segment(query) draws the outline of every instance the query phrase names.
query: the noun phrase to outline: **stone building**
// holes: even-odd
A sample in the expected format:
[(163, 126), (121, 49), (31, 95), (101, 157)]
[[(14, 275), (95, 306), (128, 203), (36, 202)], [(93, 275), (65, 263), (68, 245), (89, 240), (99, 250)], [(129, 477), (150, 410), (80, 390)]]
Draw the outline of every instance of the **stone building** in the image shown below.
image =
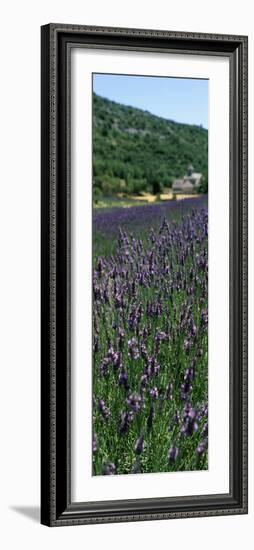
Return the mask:
[(181, 179), (177, 179), (173, 182), (172, 187), (172, 191), (176, 193), (184, 193), (188, 194), (195, 193), (199, 189), (202, 178), (202, 174), (194, 171), (193, 167), (190, 163), (187, 170), (187, 175), (186, 175)]

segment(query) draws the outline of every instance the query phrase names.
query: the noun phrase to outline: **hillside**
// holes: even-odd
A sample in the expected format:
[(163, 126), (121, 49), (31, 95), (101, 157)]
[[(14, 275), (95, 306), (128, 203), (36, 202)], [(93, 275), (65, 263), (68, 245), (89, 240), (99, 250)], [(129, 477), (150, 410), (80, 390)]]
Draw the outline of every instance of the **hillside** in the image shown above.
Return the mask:
[(202, 191), (207, 191), (208, 157), (208, 131), (198, 126), (183, 124), (161, 118), (150, 113), (133, 107), (128, 107), (93, 94), (93, 187), (94, 197), (105, 195), (112, 196), (119, 192), (130, 193), (138, 193), (142, 191), (149, 191), (156, 193), (171, 185), (174, 179), (183, 177), (189, 163), (193, 164), (195, 170), (203, 173), (204, 178)]

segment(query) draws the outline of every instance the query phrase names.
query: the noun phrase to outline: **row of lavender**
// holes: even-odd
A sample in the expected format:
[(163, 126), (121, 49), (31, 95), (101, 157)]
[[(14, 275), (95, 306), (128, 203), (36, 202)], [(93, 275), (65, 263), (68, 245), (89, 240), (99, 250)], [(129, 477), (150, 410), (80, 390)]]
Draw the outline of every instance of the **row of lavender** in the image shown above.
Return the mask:
[[(207, 208), (198, 198), (196, 203), (182, 200), (181, 220), (171, 222), (175, 212), (169, 209), (166, 216), (158, 229), (147, 231), (142, 239), (120, 228), (114, 255), (96, 258), (93, 274), (93, 475), (196, 470), (207, 468), (208, 462), (208, 219)], [(104, 225), (104, 235), (110, 236), (116, 226), (115, 216), (121, 215), (123, 221), (127, 223), (123, 216), (131, 216), (127, 227), (137, 229), (140, 219), (148, 228), (152, 207), (137, 207), (133, 213), (133, 208), (124, 211), (107, 213), (108, 231)], [(165, 215), (165, 209), (157, 213), (158, 218)], [(134, 224), (133, 217), (138, 216)]]
[(185, 200), (172, 201), (121, 208), (116, 208), (94, 209), (93, 214), (93, 240), (94, 256), (102, 255), (103, 256), (115, 253), (116, 247), (115, 245), (120, 228), (138, 235), (142, 238), (146, 238), (151, 226), (156, 230), (159, 228), (164, 218), (179, 221), (186, 214), (192, 210), (196, 210), (207, 207), (207, 195), (199, 195)]

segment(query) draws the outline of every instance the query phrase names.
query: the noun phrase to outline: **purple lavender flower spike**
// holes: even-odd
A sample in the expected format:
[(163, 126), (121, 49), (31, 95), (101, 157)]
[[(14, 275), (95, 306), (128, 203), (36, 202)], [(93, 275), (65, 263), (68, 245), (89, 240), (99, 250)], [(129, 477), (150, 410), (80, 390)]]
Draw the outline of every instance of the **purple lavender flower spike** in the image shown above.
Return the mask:
[(104, 464), (102, 472), (103, 475), (114, 475), (116, 472), (116, 468), (114, 463), (108, 463)]
[(129, 395), (126, 401), (130, 409), (135, 413), (139, 412), (142, 406), (142, 396), (136, 393), (133, 393)]
[(141, 455), (142, 452), (144, 447), (144, 437), (142, 434), (137, 440), (135, 444), (134, 449), (136, 455)]
[(184, 349), (186, 353), (187, 354), (188, 354), (191, 348), (191, 342), (187, 339), (185, 339), (184, 342)]
[(128, 432), (129, 428), (134, 416), (132, 411), (128, 412), (126, 412), (121, 414), (119, 432), (122, 434), (124, 434)]
[(180, 418), (179, 412), (177, 410), (173, 417), (169, 425), (168, 430), (169, 432), (173, 431), (174, 427), (179, 424)]
[(109, 371), (108, 372), (110, 361), (108, 357), (107, 357), (103, 359), (99, 368), (100, 369), (100, 373), (103, 377), (107, 376)]
[(202, 310), (201, 317), (201, 324), (205, 329), (208, 325), (208, 310), (206, 309), (207, 310)]
[(176, 447), (174, 446), (170, 448), (168, 452), (168, 458), (169, 464), (173, 464), (177, 458), (179, 451), (180, 450)]
[(122, 349), (124, 344), (125, 330), (120, 327), (119, 326), (118, 333), (118, 341), (119, 349)]
[(128, 375), (126, 371), (122, 370), (120, 373), (118, 379), (120, 387), (121, 385), (127, 390), (129, 389), (128, 380)]
[(105, 420), (109, 420), (108, 419), (110, 415), (110, 411), (108, 407), (106, 407), (104, 400), (100, 399), (98, 403), (98, 408), (102, 415)]
[(204, 453), (206, 449), (207, 445), (205, 441), (201, 441), (198, 446), (196, 450), (196, 454), (197, 452), (198, 457), (201, 457)]
[(201, 433), (201, 437), (204, 438), (208, 436), (208, 422), (206, 422), (203, 427)]
[(144, 389), (146, 386), (148, 382), (148, 378), (147, 374), (142, 374), (141, 378), (140, 379), (140, 385), (141, 389)]
[(96, 433), (93, 433), (92, 446), (92, 450), (93, 454), (96, 453), (97, 449), (97, 437)]
[(139, 351), (137, 345), (136, 339), (133, 336), (128, 342), (128, 354), (131, 359), (135, 360), (139, 358)]
[(157, 387), (153, 387), (150, 391), (149, 394), (151, 399), (154, 401), (158, 399), (158, 391)]
[(188, 405), (185, 409), (186, 413), (184, 417), (184, 421), (182, 426), (180, 430), (180, 433), (184, 436), (192, 436), (194, 432), (196, 432), (198, 428), (197, 417), (197, 413), (193, 408)]

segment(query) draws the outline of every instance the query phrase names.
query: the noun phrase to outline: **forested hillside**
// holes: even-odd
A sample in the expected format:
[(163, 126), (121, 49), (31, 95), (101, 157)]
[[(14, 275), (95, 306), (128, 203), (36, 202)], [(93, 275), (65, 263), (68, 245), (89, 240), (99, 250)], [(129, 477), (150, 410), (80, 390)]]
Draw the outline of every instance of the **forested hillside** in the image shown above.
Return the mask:
[(200, 126), (183, 124), (161, 118), (150, 113), (133, 107), (128, 107), (93, 94), (93, 188), (94, 198), (101, 196), (111, 196), (119, 193), (136, 194), (146, 190), (156, 194), (166, 188), (170, 187), (175, 178), (182, 178), (185, 173), (189, 163), (193, 164), (195, 171), (203, 173), (203, 182), (201, 191), (206, 192), (208, 184), (208, 131)]

